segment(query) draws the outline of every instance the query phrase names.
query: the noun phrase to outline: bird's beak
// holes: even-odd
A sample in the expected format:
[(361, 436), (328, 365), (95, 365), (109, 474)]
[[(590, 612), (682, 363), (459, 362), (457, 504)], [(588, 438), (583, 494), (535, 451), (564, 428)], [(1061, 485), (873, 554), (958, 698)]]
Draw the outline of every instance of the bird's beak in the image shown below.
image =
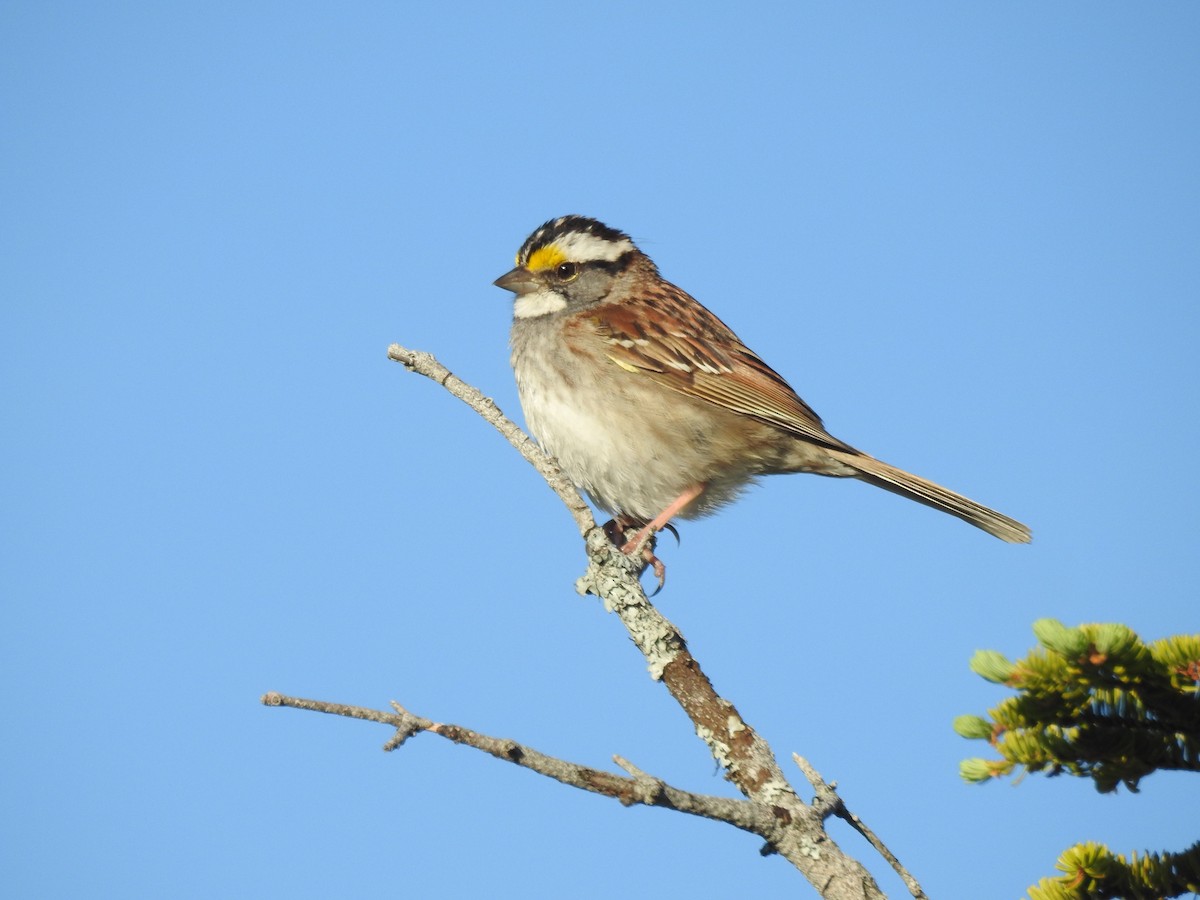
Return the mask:
[(494, 281), (495, 285), (520, 296), (538, 289), (540, 284), (536, 277), (527, 269), (523, 267), (516, 267)]

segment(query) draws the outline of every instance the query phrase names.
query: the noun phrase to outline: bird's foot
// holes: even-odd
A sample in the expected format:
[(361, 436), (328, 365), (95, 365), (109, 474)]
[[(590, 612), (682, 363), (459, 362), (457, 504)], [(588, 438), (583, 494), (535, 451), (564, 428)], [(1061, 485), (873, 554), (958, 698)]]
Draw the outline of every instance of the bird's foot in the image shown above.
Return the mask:
[[(623, 516), (619, 516), (603, 525), (606, 535), (627, 556), (639, 555), (644, 567), (651, 567), (658, 582), (657, 586), (650, 596), (654, 596), (661, 591), (665, 583), (666, 566), (654, 553), (657, 529), (650, 523), (645, 523)], [(665, 523), (662, 528), (671, 532), (679, 540), (678, 531), (669, 523)], [(627, 532), (638, 529), (631, 538), (626, 538)]]

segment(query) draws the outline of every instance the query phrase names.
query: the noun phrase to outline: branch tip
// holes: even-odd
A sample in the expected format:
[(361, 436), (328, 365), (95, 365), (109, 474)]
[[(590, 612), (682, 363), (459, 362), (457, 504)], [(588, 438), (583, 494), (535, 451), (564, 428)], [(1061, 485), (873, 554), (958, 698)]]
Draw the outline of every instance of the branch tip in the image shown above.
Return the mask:
[(493, 400), (457, 377), (431, 354), (421, 351), (415, 351), (394, 343), (388, 347), (388, 358), (403, 364), (406, 369), (431, 379), (470, 407), (497, 430), (538, 472), (567, 508), (582, 535), (595, 524), (591, 511), (575, 487), (554, 460), (550, 457), (520, 428), (511, 420), (507, 418)]

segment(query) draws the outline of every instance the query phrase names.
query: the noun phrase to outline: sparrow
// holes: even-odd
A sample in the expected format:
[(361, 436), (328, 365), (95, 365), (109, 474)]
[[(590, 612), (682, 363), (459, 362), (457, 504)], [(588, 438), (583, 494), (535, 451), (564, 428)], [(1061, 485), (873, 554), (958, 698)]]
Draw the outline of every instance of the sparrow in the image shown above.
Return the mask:
[[(939, 485), (877, 459), (831, 435), (811, 407), (718, 317), (685, 291), (664, 279), (653, 261), (625, 233), (586, 216), (570, 215), (549, 220), (529, 235), (516, 254), (516, 266), (493, 283), (515, 294), (511, 335), (511, 360), (527, 426), (543, 448), (596, 505), (614, 516), (610, 535), (640, 529), (622, 548), (628, 554), (641, 549), (659, 572), (659, 564), (644, 545), (673, 519), (703, 517), (729, 503), (760, 476), (800, 472), (861, 480), (957, 517), (1008, 543), (1028, 543), (1032, 534), (1026, 525)], [(782, 286), (764, 283), (754, 290), (777, 292)]]

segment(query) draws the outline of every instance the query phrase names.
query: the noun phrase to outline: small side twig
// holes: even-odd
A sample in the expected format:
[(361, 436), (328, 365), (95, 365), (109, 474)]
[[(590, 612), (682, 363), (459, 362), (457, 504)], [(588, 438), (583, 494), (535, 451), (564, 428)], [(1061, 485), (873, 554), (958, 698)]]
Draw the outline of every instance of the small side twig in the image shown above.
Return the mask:
[(824, 818), (835, 816), (845, 821), (869, 842), (872, 846), (889, 864), (904, 882), (910, 893), (917, 900), (928, 900), (927, 896), (917, 881), (905, 868), (888, 848), (860, 818), (849, 810), (836, 790), (836, 782), (827, 783), (808, 760), (797, 753), (793, 753), (792, 758), (815, 790), (814, 806)]

